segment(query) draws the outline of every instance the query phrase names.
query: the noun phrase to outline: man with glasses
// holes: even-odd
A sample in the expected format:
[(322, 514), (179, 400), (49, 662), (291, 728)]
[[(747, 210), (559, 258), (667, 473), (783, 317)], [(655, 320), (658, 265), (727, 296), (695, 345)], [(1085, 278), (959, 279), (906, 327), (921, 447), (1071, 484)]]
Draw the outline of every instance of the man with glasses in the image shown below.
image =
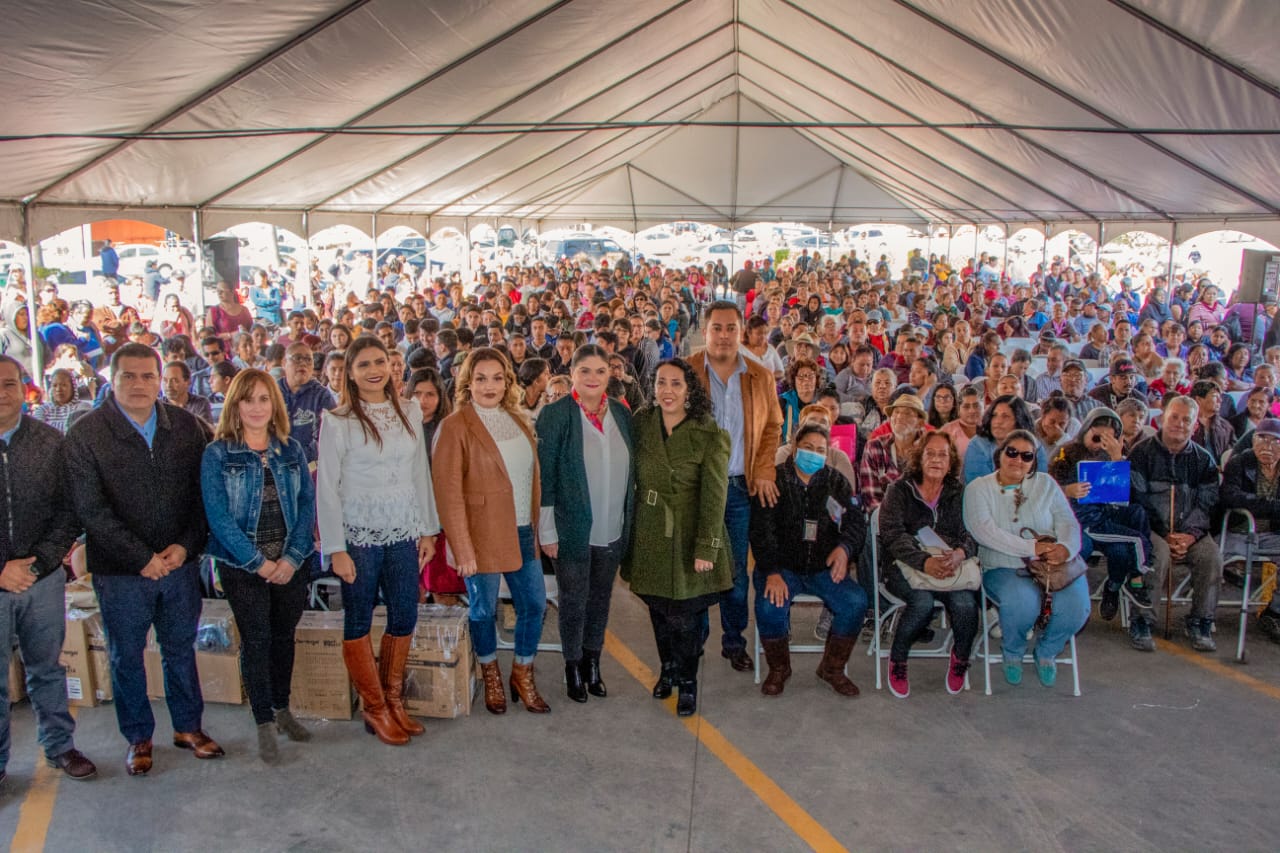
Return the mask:
[(215, 336), (209, 336), (201, 339), (201, 355), (208, 366), (197, 371), (192, 374), (189, 389), (191, 394), (208, 398), (212, 396), (211, 377), (214, 366), (226, 360), (226, 356), (222, 340)]
[(313, 467), (318, 457), (318, 435), (321, 412), (335, 408), (334, 397), (327, 388), (314, 378), (314, 357), (309, 347), (303, 343), (293, 343), (286, 350), (283, 377), (277, 380), (290, 417), (291, 437), (297, 439), (304, 449), (308, 461)]
[[(1221, 508), (1248, 510), (1255, 518), (1256, 538), (1252, 546), (1253, 558), (1265, 557), (1274, 561), (1280, 557), (1280, 496), (1277, 488), (1280, 483), (1280, 419), (1264, 418), (1252, 434), (1252, 448), (1233, 455), (1226, 465), (1221, 490)], [(1280, 643), (1280, 595), (1273, 595), (1268, 607), (1257, 617), (1260, 630), (1273, 642)], [(1223, 549), (1228, 563), (1244, 560), (1248, 533), (1238, 524), (1226, 533)]]
[[(1144, 506), (1151, 524), (1155, 569), (1146, 577), (1146, 584), (1160, 590), (1165, 576), (1175, 565), (1189, 568), (1192, 588), (1191, 609), (1185, 620), (1185, 631), (1196, 651), (1216, 651), (1212, 631), (1222, 574), (1222, 558), (1210, 534), (1210, 518), (1219, 500), (1218, 469), (1207, 451), (1191, 440), (1198, 406), (1190, 398), (1178, 396), (1167, 402), (1159, 435), (1136, 445), (1130, 456), (1132, 480), (1131, 500)], [(1140, 606), (1132, 618), (1154, 619), (1154, 606), (1148, 611)]]

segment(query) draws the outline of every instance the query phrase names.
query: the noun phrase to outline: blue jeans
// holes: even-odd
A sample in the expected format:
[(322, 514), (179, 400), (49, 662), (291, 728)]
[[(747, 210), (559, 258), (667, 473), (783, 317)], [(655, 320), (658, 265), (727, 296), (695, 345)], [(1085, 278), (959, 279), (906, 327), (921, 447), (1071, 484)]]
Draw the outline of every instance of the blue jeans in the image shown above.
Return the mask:
[(797, 594), (816, 595), (833, 614), (830, 632), (832, 636), (849, 637), (856, 636), (861, 628), (868, 605), (867, 595), (854, 579), (847, 576), (838, 584), (833, 581), (829, 571), (824, 570), (812, 575), (802, 575), (784, 569), (780, 573), (787, 587), (788, 593), (787, 601), (780, 607), (774, 605), (764, 594), (764, 577), (758, 578), (755, 605), (756, 624), (762, 641), (787, 637), (790, 629), (789, 618), (791, 603)]
[(535, 656), (541, 636), (546, 607), (546, 589), (540, 557), (534, 548), (534, 534), (531, 526), (522, 526), (517, 529), (523, 563), (520, 568), (511, 572), (477, 574), (464, 579), (470, 605), (470, 630), (478, 661), (486, 664), (496, 658), (497, 634), (495, 618), (501, 579), (505, 578), (511, 594), (516, 616), (514, 652), (517, 659), (530, 660)]
[(121, 733), (130, 744), (152, 739), (155, 722), (148, 697), (143, 658), (148, 632), (153, 624), (161, 651), (166, 700), (174, 732), (190, 733), (201, 729), (203, 701), (195, 660), (195, 643), (202, 604), (198, 562), (190, 562), (157, 581), (134, 575), (96, 575), (93, 579), (106, 634), (116, 714)]
[(1102, 552), (1106, 558), (1109, 579), (1118, 585), (1139, 572), (1140, 566), (1137, 562), (1133, 547), (1128, 543), (1112, 543), (1095, 541), (1088, 535), (1089, 531), (1101, 534), (1120, 535), (1139, 538), (1143, 548), (1145, 565), (1151, 565), (1154, 560), (1154, 551), (1151, 539), (1149, 522), (1144, 506), (1132, 503), (1127, 505), (1076, 504), (1074, 509), (1082, 531), (1082, 542), (1081, 555), (1086, 557), (1095, 550)]
[[(0, 671), (8, 674), (12, 644), (10, 638), (16, 638), (26, 670), (26, 686), (37, 721), (39, 741), (47, 758), (57, 757), (73, 747), (74, 721), (68, 710), (64, 667), (59, 662), (65, 632), (62, 572), (58, 571), (36, 583), (24, 593), (0, 592), (0, 661)], [(10, 750), (8, 677), (0, 680), (0, 772), (6, 768)]]
[(379, 590), (387, 609), (386, 634), (396, 637), (411, 636), (416, 626), (418, 610), (419, 574), (416, 539), (406, 539), (391, 544), (370, 546), (348, 545), (347, 552), (356, 567), (354, 583), (342, 583), (344, 614), (344, 640), (358, 639), (370, 634), (373, 611), (378, 602)]
[(745, 479), (738, 477), (730, 477), (725, 510), (725, 520), (733, 557), (733, 587), (720, 594), (720, 611), (722, 627), (722, 647), (725, 652), (745, 651), (747, 643), (744, 635), (749, 619), (748, 599), (750, 588), (747, 566), (749, 545), (748, 538), (752, 498), (747, 493)]
[[(1043, 590), (1029, 577), (1019, 575), (1014, 568), (996, 568), (983, 571), (983, 582), (987, 595), (998, 606), (1004, 661), (1021, 663), (1026, 652), (1027, 635), (1039, 617)], [(1090, 599), (1086, 576), (1082, 575), (1062, 590), (1053, 594), (1053, 612), (1035, 648), (1035, 655), (1038, 661), (1047, 661), (1057, 657), (1071, 638), (1082, 629), (1090, 614)]]

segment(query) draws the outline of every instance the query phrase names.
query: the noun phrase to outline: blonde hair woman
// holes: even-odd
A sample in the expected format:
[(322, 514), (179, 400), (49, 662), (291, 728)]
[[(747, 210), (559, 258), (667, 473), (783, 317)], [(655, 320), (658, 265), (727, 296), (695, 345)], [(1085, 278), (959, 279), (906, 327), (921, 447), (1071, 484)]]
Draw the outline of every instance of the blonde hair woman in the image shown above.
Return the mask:
[(288, 413), (278, 385), (263, 370), (241, 370), (230, 386), (212, 443), (207, 446), (202, 460), (201, 489), (210, 532), (206, 553), (213, 558), (242, 638), (241, 663), (251, 709), (257, 726), (260, 758), (269, 765), (278, 759), (277, 730), (296, 742), (310, 740), (311, 734), (290, 715), (289, 704), (294, 655), (294, 632), (305, 605), (308, 579), (300, 569), (314, 550), (315, 495), (303, 447), (291, 437)]
[(483, 675), (486, 707), (493, 714), (505, 713), (507, 705), (498, 661), (495, 617), (500, 581), (505, 577), (516, 613), (514, 661), (509, 682), (513, 698), (519, 697), (529, 711), (543, 714), (551, 709), (538, 693), (534, 677), (534, 663), (547, 601), (535, 528), (540, 515), (540, 476), (535, 433), (521, 405), (521, 393), (512, 365), (500, 351), (485, 347), (473, 350), (459, 369), (455, 384), (455, 411), (441, 422), (436, 437), (436, 500), (455, 566), (465, 582), (469, 599), (471, 635)]

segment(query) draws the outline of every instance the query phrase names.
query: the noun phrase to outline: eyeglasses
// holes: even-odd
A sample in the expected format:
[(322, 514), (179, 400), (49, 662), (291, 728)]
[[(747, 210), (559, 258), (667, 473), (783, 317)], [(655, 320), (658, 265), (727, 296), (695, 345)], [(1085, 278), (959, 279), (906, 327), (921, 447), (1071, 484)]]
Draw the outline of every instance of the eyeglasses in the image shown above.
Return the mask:
[(1004, 457), (1011, 459), (1019, 458), (1025, 463), (1031, 464), (1036, 458), (1036, 453), (1033, 451), (1020, 451), (1010, 445), (1004, 449)]

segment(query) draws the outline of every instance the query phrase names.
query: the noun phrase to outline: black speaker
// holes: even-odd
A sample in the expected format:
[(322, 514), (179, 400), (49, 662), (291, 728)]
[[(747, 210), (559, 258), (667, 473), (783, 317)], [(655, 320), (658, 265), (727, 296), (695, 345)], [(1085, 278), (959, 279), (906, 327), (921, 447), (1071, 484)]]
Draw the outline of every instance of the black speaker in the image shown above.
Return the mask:
[(235, 237), (214, 237), (202, 241), (202, 248), (204, 268), (204, 278), (207, 287), (221, 280), (238, 287), (240, 283), (239, 260), (240, 240)]

